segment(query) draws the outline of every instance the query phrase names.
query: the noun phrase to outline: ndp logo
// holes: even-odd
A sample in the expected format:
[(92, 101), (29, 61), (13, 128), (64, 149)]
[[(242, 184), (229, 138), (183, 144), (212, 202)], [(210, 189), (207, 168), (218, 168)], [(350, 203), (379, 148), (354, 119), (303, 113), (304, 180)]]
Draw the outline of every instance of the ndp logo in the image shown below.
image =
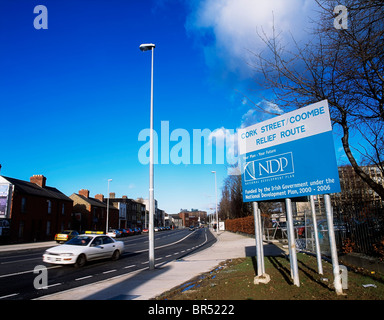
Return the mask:
[(245, 182), (254, 181), (254, 180), (270, 178), (294, 173), (294, 169), (293, 156), (292, 152), (286, 153), (253, 161), (247, 163), (244, 169), (244, 178)]

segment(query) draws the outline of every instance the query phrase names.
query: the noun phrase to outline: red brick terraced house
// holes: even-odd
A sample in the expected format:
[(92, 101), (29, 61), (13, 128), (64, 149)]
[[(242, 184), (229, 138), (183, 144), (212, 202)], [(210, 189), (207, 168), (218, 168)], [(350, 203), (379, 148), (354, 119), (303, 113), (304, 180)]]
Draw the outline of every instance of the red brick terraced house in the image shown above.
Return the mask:
[[(90, 192), (86, 189), (82, 189), (77, 193), (73, 193), (70, 197), (73, 201), (73, 213), (75, 220), (74, 225), (74, 229), (81, 232), (88, 231), (106, 231), (107, 208), (107, 204), (103, 202), (104, 198), (101, 194), (96, 195), (95, 198), (90, 197)], [(109, 209), (109, 225), (108, 223), (109, 229), (114, 228), (118, 228), (119, 210), (110, 204)]]
[(30, 182), (4, 176), (0, 176), (0, 243), (18, 243), (54, 240), (54, 235), (62, 230), (71, 228), (73, 201), (59, 190), (55, 188), (46, 185), (47, 178), (42, 175), (32, 175)]

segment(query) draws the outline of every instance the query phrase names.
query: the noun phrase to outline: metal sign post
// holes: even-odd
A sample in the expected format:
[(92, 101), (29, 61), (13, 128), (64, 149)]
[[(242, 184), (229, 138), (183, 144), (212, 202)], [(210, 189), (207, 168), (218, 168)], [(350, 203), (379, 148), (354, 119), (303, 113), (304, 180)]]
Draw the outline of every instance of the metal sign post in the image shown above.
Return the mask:
[(287, 198), (285, 200), (286, 208), (287, 220), (288, 240), (289, 252), (291, 271), (291, 276), (294, 284), (298, 287), (300, 287), (300, 283), (299, 279), (298, 268), (295, 239), (294, 232), (293, 223), (292, 210), (292, 206), (291, 199)]
[(257, 268), (257, 276), (262, 276), (263, 272), (262, 262), (261, 258), (263, 254), (262, 242), (260, 242), (259, 232), (260, 233), (258, 214), (258, 204), (257, 202), (253, 202), (254, 219), (255, 231), (256, 248)]
[(254, 219), (255, 231), (256, 249), (257, 265), (257, 275), (254, 279), (254, 284), (264, 283), (268, 283), (270, 281), (270, 277), (269, 275), (265, 273), (264, 256), (263, 244), (262, 233), (261, 220), (260, 215), (260, 211), (258, 208), (258, 204), (257, 202), (253, 202)]
[(265, 265), (264, 260), (263, 235), (263, 228), (261, 222), (261, 212), (259, 208), (258, 210), (258, 214), (257, 214), (259, 230), (259, 241), (261, 248), (261, 255), (262, 269), (262, 273), (265, 274)]
[(327, 219), (330, 246), (334, 278), (334, 284), (335, 290), (338, 295), (343, 295), (341, 280), (340, 269), (338, 259), (334, 229), (333, 217), (331, 203), (329, 194), (325, 194), (324, 197), (325, 207)]
[(322, 263), (321, 256), (321, 252), (320, 248), (318, 232), (317, 225), (316, 213), (315, 209), (314, 196), (312, 195), (311, 194), (310, 199), (311, 208), (313, 227), (313, 231), (315, 240), (315, 244), (317, 261), (318, 269), (318, 273), (322, 275), (323, 273)]

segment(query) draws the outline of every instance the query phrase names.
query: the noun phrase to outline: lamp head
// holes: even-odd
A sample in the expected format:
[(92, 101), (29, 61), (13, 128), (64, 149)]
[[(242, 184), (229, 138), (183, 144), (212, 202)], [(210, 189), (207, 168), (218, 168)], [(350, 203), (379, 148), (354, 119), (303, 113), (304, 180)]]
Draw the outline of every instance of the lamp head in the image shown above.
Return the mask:
[(154, 47), (155, 49), (155, 44), (149, 43), (147, 44), (141, 44), (139, 48), (140, 48), (141, 51), (145, 51), (152, 50)]

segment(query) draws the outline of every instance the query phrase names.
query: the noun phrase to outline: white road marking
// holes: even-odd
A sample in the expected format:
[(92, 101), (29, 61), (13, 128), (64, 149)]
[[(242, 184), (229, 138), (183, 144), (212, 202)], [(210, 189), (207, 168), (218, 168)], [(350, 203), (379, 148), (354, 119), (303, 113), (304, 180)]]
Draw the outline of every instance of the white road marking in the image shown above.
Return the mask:
[(77, 281), (87, 279), (92, 277), (94, 276), (90, 275), (88, 276), (87, 276), (75, 279)]
[(117, 271), (116, 269), (111, 269), (113, 270), (104, 271), (103, 274), (105, 274)]

